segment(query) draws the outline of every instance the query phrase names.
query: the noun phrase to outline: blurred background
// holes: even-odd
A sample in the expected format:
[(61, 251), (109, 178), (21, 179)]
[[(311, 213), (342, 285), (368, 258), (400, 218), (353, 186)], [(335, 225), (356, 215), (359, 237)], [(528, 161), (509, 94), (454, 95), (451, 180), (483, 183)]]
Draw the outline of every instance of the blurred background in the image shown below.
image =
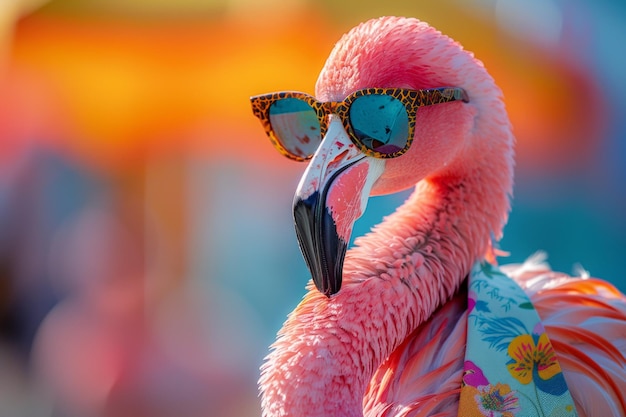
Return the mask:
[[(512, 253), (501, 262), (519, 262), (542, 248), (555, 269), (570, 273), (583, 268), (626, 291), (626, 81), (626, 3), (621, 1), (545, 0), (336, 1), (156, 0), (2, 0), (0, 10), (0, 416), (63, 417), (259, 416), (256, 382), (259, 366), (287, 313), (299, 302), (308, 276), (292, 229), (291, 200), (304, 165), (289, 161), (274, 151), (250, 110), (248, 96), (287, 88), (311, 92), (327, 55), (341, 35), (362, 20), (388, 14), (413, 16), (426, 20), (476, 53), (502, 87), (518, 141), (515, 200), (501, 248)], [(406, 194), (373, 199), (354, 232), (362, 235), (405, 199)]]

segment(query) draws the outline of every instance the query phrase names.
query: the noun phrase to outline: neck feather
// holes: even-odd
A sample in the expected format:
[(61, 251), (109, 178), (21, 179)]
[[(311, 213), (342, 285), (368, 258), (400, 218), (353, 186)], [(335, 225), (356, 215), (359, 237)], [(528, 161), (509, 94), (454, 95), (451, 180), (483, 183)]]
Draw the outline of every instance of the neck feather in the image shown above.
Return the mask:
[[(289, 316), (263, 367), (260, 381), (264, 416), (309, 415), (363, 416), (363, 395), (373, 374), (383, 361), (420, 325), (456, 292), (475, 261), (484, 257), (491, 248), (491, 240), (500, 236), (508, 211), (511, 186), (512, 157), (511, 144), (506, 142), (499, 149), (482, 140), (483, 146), (492, 148), (474, 150), (471, 166), (466, 162), (442, 175), (419, 182), (408, 201), (369, 234), (356, 240), (357, 246), (348, 252), (344, 265), (344, 282), (341, 292), (329, 299), (311, 288), (301, 303)], [(495, 158), (494, 152), (502, 154)]]

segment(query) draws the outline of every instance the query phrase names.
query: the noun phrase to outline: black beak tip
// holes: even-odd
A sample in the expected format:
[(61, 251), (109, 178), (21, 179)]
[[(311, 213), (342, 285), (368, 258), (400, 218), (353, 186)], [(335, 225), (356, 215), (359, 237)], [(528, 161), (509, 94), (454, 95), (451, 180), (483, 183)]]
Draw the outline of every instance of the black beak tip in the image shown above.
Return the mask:
[(313, 280), (315, 285), (319, 292), (320, 292), (329, 298), (335, 294), (338, 293), (341, 288), (341, 283), (342, 279), (341, 275), (337, 276), (323, 276), (319, 277), (313, 276)]
[(296, 232), (300, 248), (317, 290), (329, 298), (341, 290), (343, 264), (348, 243), (338, 236), (335, 222), (325, 205), (325, 199), (320, 197), (319, 192), (315, 192), (305, 200), (297, 198), (294, 202), (294, 217)]

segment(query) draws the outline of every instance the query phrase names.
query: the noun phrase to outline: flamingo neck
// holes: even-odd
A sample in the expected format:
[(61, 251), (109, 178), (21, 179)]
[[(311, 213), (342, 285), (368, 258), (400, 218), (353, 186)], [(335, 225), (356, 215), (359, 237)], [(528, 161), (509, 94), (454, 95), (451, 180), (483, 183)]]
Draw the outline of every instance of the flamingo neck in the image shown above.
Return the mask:
[(264, 416), (322, 415), (363, 416), (363, 397), (372, 376), (381, 363), (419, 326), (456, 292), (475, 262), (489, 252), (492, 237), (499, 237), (508, 212), (512, 165), (510, 144), (505, 144), (500, 158), (493, 156), (494, 148), (485, 154), (481, 148), (472, 158), (464, 157), (463, 161), (473, 161), (471, 167), (464, 163), (442, 175), (421, 181), (405, 204), (367, 235), (356, 240), (356, 247), (348, 252), (344, 265), (344, 282), (341, 292), (329, 299), (312, 289), (288, 318), (263, 367), (260, 383)]

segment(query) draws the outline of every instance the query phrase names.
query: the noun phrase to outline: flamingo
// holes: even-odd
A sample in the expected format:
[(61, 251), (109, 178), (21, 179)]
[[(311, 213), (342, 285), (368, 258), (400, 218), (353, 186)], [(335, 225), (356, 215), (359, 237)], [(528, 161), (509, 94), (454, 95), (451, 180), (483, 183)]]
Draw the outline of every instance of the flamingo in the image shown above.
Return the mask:
[[(297, 189), (293, 207), (298, 240), (312, 277), (303, 300), (288, 317), (263, 364), (259, 382), (263, 416), (458, 416), (461, 386), (482, 375), (463, 375), (469, 310), (466, 277), (477, 260), (495, 261), (494, 241), (500, 239), (510, 208), (513, 178), (513, 135), (500, 90), (479, 60), (461, 46), (426, 23), (414, 18), (384, 17), (362, 23), (343, 36), (335, 46), (321, 71), (316, 86), (316, 100), (306, 99), (332, 115), (323, 118), (320, 140), (312, 144), (309, 136), (300, 138), (300, 148), (289, 150), (270, 133), (277, 148), (295, 160), (311, 159)], [(608, 282), (586, 276), (572, 277), (551, 270), (540, 257), (532, 257), (521, 265), (502, 265), (501, 270), (518, 284), (532, 301), (550, 338), (579, 416), (626, 416), (626, 297)], [(442, 104), (420, 107), (415, 116), (413, 142), (397, 157), (382, 157), (352, 138), (356, 133), (337, 103), (365, 88), (429, 89), (444, 86), (455, 87)], [(369, 196), (393, 193), (414, 186), (415, 190), (404, 204), (346, 251), (354, 221), (363, 213)], [(258, 116), (262, 116), (263, 98), (252, 101)], [(512, 417), (515, 410), (483, 415)], [(281, 128), (278, 116), (273, 127), (265, 120), (266, 130)]]

